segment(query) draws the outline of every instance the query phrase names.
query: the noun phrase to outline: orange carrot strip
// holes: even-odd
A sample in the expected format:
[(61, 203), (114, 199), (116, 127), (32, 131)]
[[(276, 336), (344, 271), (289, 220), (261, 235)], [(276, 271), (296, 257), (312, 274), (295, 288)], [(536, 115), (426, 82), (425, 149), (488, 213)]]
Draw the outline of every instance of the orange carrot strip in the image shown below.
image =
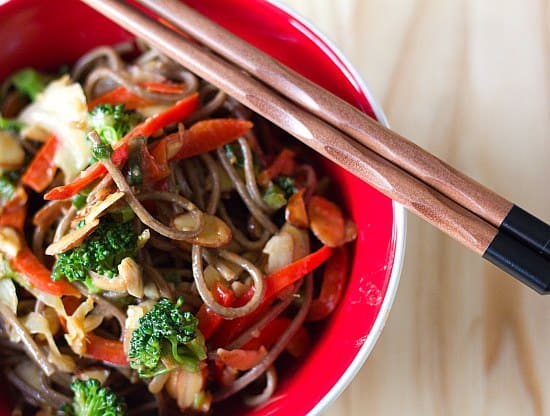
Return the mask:
[(75, 287), (65, 280), (53, 281), (51, 278), (51, 273), (35, 256), (28, 246), (24, 246), (19, 252), (11, 261), (13, 268), (22, 275), (23, 279), (27, 281), (31, 286), (43, 292), (56, 296), (61, 296), (65, 295), (70, 296), (81, 297), (80, 293)]
[(128, 365), (128, 359), (124, 351), (123, 344), (121, 341), (108, 339), (97, 335), (93, 333), (88, 333), (86, 336), (86, 352), (84, 356), (118, 365)]
[(212, 119), (200, 121), (196, 123), (183, 133), (180, 149), (175, 156), (170, 159), (177, 160), (187, 158), (216, 149), (237, 139), (245, 134), (252, 128), (253, 124), (247, 120), (233, 119)]

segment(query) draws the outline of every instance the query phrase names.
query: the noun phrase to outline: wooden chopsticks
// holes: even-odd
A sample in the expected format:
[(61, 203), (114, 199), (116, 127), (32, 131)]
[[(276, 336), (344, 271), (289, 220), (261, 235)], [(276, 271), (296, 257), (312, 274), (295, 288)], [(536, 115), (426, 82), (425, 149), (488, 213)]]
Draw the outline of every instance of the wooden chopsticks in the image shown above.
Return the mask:
[(214, 54), (188, 41), (172, 30), (127, 4), (116, 0), (83, 0), (83, 1), (203, 78), (229, 94), (246, 106), (274, 123), (317, 151), (364, 180), (389, 197), (401, 203), (410, 210), (539, 292), (547, 294), (550, 290), (550, 226), (498, 195), (472, 180), (394, 132), (385, 128), (358, 110), (269, 57), (186, 6), (174, 0), (137, 0), (152, 11), (184, 31), (215, 52)]

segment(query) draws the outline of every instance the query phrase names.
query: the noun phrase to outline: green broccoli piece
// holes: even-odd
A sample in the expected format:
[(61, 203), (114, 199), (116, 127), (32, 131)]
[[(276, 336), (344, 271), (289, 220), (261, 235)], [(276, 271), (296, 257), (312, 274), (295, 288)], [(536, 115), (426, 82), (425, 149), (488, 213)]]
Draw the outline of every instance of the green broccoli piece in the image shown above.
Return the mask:
[(70, 385), (71, 389), (74, 393), (73, 401), (62, 406), (60, 410), (64, 414), (70, 416), (119, 416), (126, 415), (126, 405), (123, 400), (114, 393), (109, 387), (101, 387), (99, 380), (94, 379), (84, 380), (76, 379)]
[(49, 81), (48, 77), (35, 70), (31, 68), (25, 68), (15, 73), (12, 77), (12, 81), (16, 88), (22, 93), (29, 97), (33, 101), (37, 98), (38, 94), (42, 92), (46, 87)]
[(142, 121), (142, 117), (135, 111), (129, 111), (125, 110), (124, 104), (115, 105), (107, 104), (100, 104), (93, 108), (89, 113), (89, 127), (97, 132), (104, 143), (112, 146), (128, 133), (135, 126)]
[(203, 337), (198, 328), (198, 319), (189, 312), (184, 312), (179, 309), (183, 301), (181, 297), (175, 305), (170, 299), (162, 298), (139, 321), (139, 327), (132, 333), (128, 357), (132, 368), (136, 370), (141, 378), (149, 378), (172, 370), (180, 366), (190, 371), (195, 372), (199, 370), (199, 361), (206, 359), (206, 350)]
[(136, 258), (137, 252), (138, 235), (130, 222), (119, 223), (108, 217), (102, 217), (99, 225), (90, 236), (85, 239), (81, 245), (73, 248), (59, 255), (53, 269), (52, 280), (58, 280), (64, 277), (70, 281), (82, 281), (91, 290), (95, 292), (100, 291), (92, 283), (88, 271), (92, 271), (111, 278), (118, 274), (118, 266), (123, 259), (127, 257)]

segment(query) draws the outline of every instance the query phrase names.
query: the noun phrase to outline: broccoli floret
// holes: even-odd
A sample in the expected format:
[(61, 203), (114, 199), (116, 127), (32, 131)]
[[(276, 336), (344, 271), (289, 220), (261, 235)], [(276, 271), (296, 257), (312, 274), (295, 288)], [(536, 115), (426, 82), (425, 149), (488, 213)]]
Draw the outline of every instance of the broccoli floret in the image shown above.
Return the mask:
[(92, 271), (111, 278), (118, 274), (118, 266), (123, 259), (127, 257), (136, 258), (137, 252), (138, 234), (134, 229), (131, 222), (119, 223), (107, 216), (102, 218), (99, 225), (90, 236), (85, 239), (81, 245), (73, 248), (59, 255), (53, 269), (52, 275), (53, 281), (64, 277), (71, 281), (83, 281), (89, 289), (96, 292), (99, 290), (93, 286), (88, 271)]
[(119, 416), (126, 415), (126, 405), (123, 400), (116, 395), (109, 387), (101, 387), (99, 380), (94, 379), (84, 380), (76, 379), (70, 385), (71, 389), (74, 393), (73, 401), (62, 406), (61, 412), (69, 416)]
[(195, 372), (199, 370), (199, 361), (206, 359), (206, 351), (203, 336), (197, 328), (198, 324), (198, 319), (189, 312), (184, 312), (179, 309), (183, 301), (182, 297), (175, 304), (167, 298), (161, 298), (139, 321), (139, 327), (132, 333), (128, 357), (132, 368), (136, 370), (141, 378), (153, 377), (181, 366), (190, 371)]
[(104, 143), (112, 146), (128, 133), (128, 132), (142, 120), (141, 116), (136, 111), (126, 111), (123, 104), (116, 105), (106, 104), (100, 104), (93, 108), (89, 113), (89, 125), (91, 129), (96, 130)]

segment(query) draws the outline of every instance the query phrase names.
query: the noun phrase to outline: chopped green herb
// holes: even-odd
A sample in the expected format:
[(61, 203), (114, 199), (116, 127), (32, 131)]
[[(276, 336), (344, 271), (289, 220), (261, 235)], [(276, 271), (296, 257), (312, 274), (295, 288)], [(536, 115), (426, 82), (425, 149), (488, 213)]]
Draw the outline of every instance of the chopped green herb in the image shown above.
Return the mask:
[(31, 68), (26, 68), (19, 71), (12, 76), (12, 81), (16, 88), (22, 93), (26, 95), (33, 101), (37, 98), (38, 94), (42, 92), (46, 87), (48, 83), (48, 78), (42, 74), (35, 70)]
[(278, 177), (274, 179), (274, 182), (284, 193), (285, 198), (290, 198), (297, 190), (293, 178), (286, 176), (278, 176)]
[(7, 175), (3, 174), (4, 175), (0, 175), (0, 201), (5, 202), (9, 201), (14, 195), (17, 189), (15, 184), (9, 179)]
[(6, 130), (15, 132), (19, 132), (23, 127), (23, 123), (20, 122), (16, 120), (5, 118), (0, 115), (0, 130)]
[(241, 151), (240, 147), (236, 144), (231, 143), (224, 145), (224, 148), (226, 157), (231, 164), (243, 168), (244, 166), (244, 158)]
[(287, 204), (287, 200), (285, 196), (285, 192), (277, 185), (270, 181), (267, 187), (264, 192), (263, 199), (266, 204), (270, 207), (275, 210), (279, 209)]
[(86, 204), (87, 200), (87, 196), (82, 194), (81, 192), (74, 197), (72, 201), (72, 205), (78, 210), (83, 208)]
[(92, 149), (92, 154), (95, 159), (100, 160), (106, 159), (110, 158), (112, 153), (112, 149), (110, 145), (103, 143), (96, 143), (98, 144), (93, 144)]

